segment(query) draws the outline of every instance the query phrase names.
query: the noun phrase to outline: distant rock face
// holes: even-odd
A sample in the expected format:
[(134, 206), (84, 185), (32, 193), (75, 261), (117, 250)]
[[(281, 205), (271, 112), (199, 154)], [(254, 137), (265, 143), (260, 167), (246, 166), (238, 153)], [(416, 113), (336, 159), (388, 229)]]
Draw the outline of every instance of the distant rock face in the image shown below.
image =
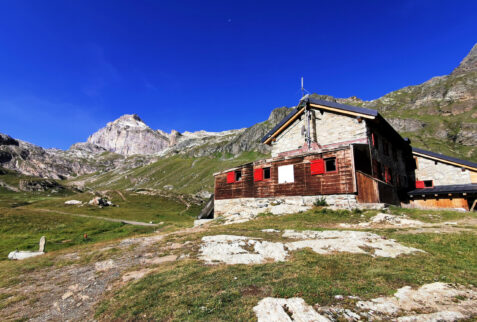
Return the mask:
[(468, 72), (477, 70), (477, 42), (473, 47), (469, 53), (462, 61), (459, 65), (452, 73), (453, 74), (465, 73)]
[(426, 123), (417, 120), (411, 119), (389, 118), (386, 120), (391, 124), (393, 128), (400, 132), (412, 132), (417, 131), (425, 127)]
[(111, 153), (100, 147), (93, 144), (85, 143), (79, 143), (74, 145), (67, 151), (56, 149), (46, 149), (24, 141), (14, 139), (4, 134), (0, 134), (0, 167), (16, 171), (26, 175), (54, 179), (63, 179), (78, 175), (86, 174), (95, 172), (99, 170), (104, 171), (115, 168), (124, 163), (122, 156), (111, 157)]
[(111, 122), (88, 138), (88, 143), (94, 144), (107, 150), (113, 152), (123, 155), (148, 154), (154, 154), (160, 152), (169, 146), (170, 139), (163, 131), (155, 131), (148, 127), (136, 114), (124, 115), (115, 121)]
[(18, 146), (19, 144), (19, 142), (11, 137), (7, 135), (3, 134), (0, 133), (0, 145), (13, 145)]
[(53, 180), (43, 179), (37, 180), (24, 179), (20, 180), (19, 185), (20, 190), (25, 191), (34, 191), (41, 192), (54, 189), (54, 190), (58, 191), (60, 190), (64, 190), (64, 187), (59, 184), (55, 181)]

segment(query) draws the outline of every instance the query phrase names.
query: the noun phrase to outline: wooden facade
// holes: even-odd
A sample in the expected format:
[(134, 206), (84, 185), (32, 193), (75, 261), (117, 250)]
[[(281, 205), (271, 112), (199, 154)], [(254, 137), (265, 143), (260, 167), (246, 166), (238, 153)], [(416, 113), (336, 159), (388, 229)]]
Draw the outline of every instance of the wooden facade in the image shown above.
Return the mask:
[(441, 208), (462, 209), (469, 210), (469, 204), (467, 198), (463, 197), (457, 197), (453, 198), (447, 197), (436, 198), (430, 197), (432, 198), (428, 198), (416, 199), (410, 201), (412, 208), (425, 209), (436, 209)]
[(357, 183), (358, 193), (357, 199), (359, 203), (380, 203), (395, 204), (399, 204), (399, 198), (395, 187), (383, 181), (377, 179), (360, 171), (356, 171), (356, 179)]
[[(282, 158), (263, 160), (248, 164), (220, 173), (216, 174), (215, 179), (215, 200), (238, 198), (260, 198), (286, 196), (295, 196), (300, 195), (305, 196), (356, 193), (352, 161), (351, 148), (347, 148), (325, 152)], [(311, 175), (311, 161), (328, 158), (336, 158), (336, 171), (332, 172), (326, 172), (322, 174)], [(294, 182), (290, 183), (278, 183), (278, 168), (287, 165), (293, 165), (294, 178)], [(270, 168), (270, 178), (259, 181), (254, 181), (254, 170), (259, 168)], [(236, 182), (227, 183), (227, 174), (233, 171), (241, 171), (241, 180)]]

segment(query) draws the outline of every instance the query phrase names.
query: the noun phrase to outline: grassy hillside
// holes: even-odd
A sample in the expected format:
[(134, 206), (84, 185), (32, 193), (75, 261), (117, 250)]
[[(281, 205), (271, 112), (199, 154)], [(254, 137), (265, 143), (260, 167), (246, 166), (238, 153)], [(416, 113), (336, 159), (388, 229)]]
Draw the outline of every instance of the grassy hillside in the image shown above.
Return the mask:
[[(87, 218), (83, 218), (54, 213), (48, 213), (37, 211), (33, 209), (14, 208), (12, 209), (0, 209), (0, 234), (1, 238), (0, 247), (0, 262), (6, 260), (8, 253), (14, 250), (26, 250), (37, 251), (39, 241), (41, 236), (45, 236), (47, 241), (45, 250), (49, 252), (78, 245), (85, 245), (118, 238), (139, 234), (150, 233), (154, 231), (154, 227), (145, 227), (128, 225)], [(88, 239), (83, 239), (85, 233), (88, 235)]]
[(153, 188), (158, 189), (164, 189), (165, 186), (172, 186), (174, 191), (187, 194), (196, 193), (203, 190), (212, 192), (214, 183), (213, 173), (239, 165), (267, 157), (268, 156), (257, 152), (244, 152), (236, 156), (217, 153), (211, 156), (199, 157), (194, 157), (186, 155), (178, 155), (159, 158), (157, 161), (148, 165), (128, 170), (119, 170), (101, 174), (95, 174), (79, 177), (69, 181), (73, 184), (84, 183), (85, 187), (98, 190), (105, 189)]

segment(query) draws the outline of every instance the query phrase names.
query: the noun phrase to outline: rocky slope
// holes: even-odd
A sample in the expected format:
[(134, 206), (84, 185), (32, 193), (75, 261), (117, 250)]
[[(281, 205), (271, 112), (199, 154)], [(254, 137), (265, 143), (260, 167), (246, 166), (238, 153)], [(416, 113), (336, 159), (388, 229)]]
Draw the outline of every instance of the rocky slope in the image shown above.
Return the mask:
[(25, 175), (44, 178), (59, 179), (64, 179), (80, 175), (106, 172), (116, 168), (124, 166), (128, 168), (141, 166), (150, 163), (151, 159), (146, 156), (139, 156), (132, 158), (127, 158), (119, 154), (111, 153), (100, 147), (89, 143), (84, 143), (76, 144), (66, 151), (57, 149), (46, 149), (24, 141), (11, 138), (10, 136), (0, 133), (0, 168), (13, 170)]
[(79, 143), (72, 146), (70, 150), (87, 150), (95, 153), (98, 148), (125, 156), (138, 155), (156, 155), (163, 156), (171, 154), (184, 153), (196, 156), (204, 156), (216, 153), (229, 153), (235, 155), (245, 151), (255, 151), (263, 153), (269, 153), (269, 147), (260, 144), (260, 140), (272, 126), (278, 122), (289, 112), (289, 108), (283, 107), (272, 111), (268, 120), (257, 124), (249, 128), (219, 132), (212, 132), (202, 131), (181, 133), (174, 130), (169, 134), (161, 130), (153, 130), (141, 120), (138, 115), (124, 115), (113, 122), (108, 123), (105, 127), (90, 136), (86, 143)]

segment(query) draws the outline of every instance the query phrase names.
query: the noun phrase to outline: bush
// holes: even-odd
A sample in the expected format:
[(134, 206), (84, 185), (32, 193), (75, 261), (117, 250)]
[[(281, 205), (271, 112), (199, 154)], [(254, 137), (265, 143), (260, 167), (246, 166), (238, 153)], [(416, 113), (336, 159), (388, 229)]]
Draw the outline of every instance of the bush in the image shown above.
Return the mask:
[(316, 199), (314, 203), (314, 206), (319, 207), (329, 206), (328, 205), (326, 201), (326, 198), (324, 197), (320, 197)]

